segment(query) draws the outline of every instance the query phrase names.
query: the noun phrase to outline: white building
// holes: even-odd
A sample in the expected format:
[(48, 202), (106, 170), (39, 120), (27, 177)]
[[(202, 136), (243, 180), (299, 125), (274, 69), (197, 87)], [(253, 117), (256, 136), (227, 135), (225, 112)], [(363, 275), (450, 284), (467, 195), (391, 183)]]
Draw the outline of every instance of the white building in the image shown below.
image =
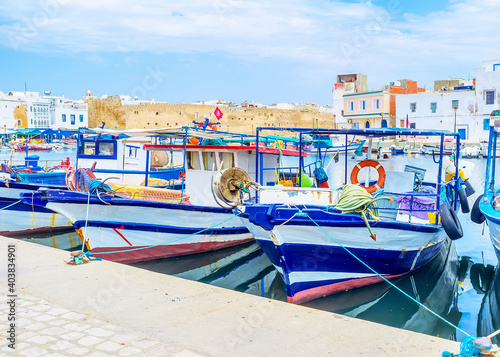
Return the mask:
[(63, 128), (70, 129), (77, 129), (80, 127), (88, 127), (88, 109), (87, 104), (82, 101), (74, 101), (71, 99), (67, 99), (63, 97), (50, 96), (45, 98), (50, 99), (50, 128), (55, 129)]
[(483, 62), (482, 66), (476, 70), (476, 113), (477, 119), (484, 132), (484, 139), (488, 140), (487, 133), (489, 129), (489, 122), (491, 111), (500, 109), (500, 59), (495, 59), (493, 60), (488, 60)]
[(347, 74), (337, 75), (337, 80), (332, 89), (333, 97), (333, 111), (336, 123), (338, 128), (348, 128), (352, 126), (348, 123), (348, 119), (344, 117), (344, 95), (354, 94), (367, 91), (367, 76), (357, 73), (355, 74)]
[(456, 131), (460, 133), (462, 139), (478, 140), (483, 137), (482, 128), (480, 128), (474, 112), (475, 104), (475, 92), (472, 90), (459, 90), (455, 91), (433, 92), (424, 92), (415, 94), (399, 95), (396, 98), (396, 123), (397, 127), (406, 127), (406, 117), (410, 127), (418, 129), (428, 129)]
[[(57, 129), (62, 127), (76, 129), (80, 127), (88, 126), (88, 113), (87, 104), (82, 101), (75, 101), (57, 96), (50, 96), (49, 91), (45, 96), (40, 96), (39, 92), (14, 92), (12, 91), (7, 94), (0, 93), (0, 128), (9, 129), (15, 128), (46, 129), (48, 128)], [(17, 110), (17, 115), (14, 114)], [(25, 118), (23, 123), (23, 117)]]
[(0, 129), (6, 130), (7, 129), (21, 127), (20, 120), (15, 119), (14, 114), (15, 109), (20, 110), (21, 105), (25, 104), (24, 96), (12, 95), (5, 94), (0, 91)]
[(499, 93), (500, 87), (500, 59), (484, 61), (480, 67), (476, 69), (476, 78), (464, 86), (459, 87), (455, 90), (427, 92), (396, 97), (396, 123), (405, 123), (407, 117), (410, 124), (418, 129), (434, 129), (456, 131), (460, 133), (462, 139), (477, 141), (488, 139), (490, 113), (496, 109), (500, 109)]

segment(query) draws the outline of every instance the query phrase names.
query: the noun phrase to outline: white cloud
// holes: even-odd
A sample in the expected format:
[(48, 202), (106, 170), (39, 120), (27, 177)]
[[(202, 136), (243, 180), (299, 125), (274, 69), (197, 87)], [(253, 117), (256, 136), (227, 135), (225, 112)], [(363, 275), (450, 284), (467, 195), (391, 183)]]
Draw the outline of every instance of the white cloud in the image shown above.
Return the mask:
[(95, 0), (78, 1), (66, 0), (26, 1), (0, 3), (0, 44), (19, 51), (76, 53), (123, 52), (188, 53), (216, 53), (251, 61), (288, 61), (299, 63), (318, 71), (326, 70), (368, 72), (375, 69), (388, 76), (401, 73), (408, 77), (433, 67), (448, 68), (456, 63), (476, 67), (484, 55), (497, 55), (500, 34), (495, 27), (500, 14), (500, 3), (495, 0), (454, 0), (443, 10), (424, 16), (402, 14), (395, 1), (394, 9), (378, 7), (369, 2), (359, 3), (345, 3), (334, 1), (278, 0), (272, 1), (226, 0), (203, 1), (199, 0), (167, 1)]

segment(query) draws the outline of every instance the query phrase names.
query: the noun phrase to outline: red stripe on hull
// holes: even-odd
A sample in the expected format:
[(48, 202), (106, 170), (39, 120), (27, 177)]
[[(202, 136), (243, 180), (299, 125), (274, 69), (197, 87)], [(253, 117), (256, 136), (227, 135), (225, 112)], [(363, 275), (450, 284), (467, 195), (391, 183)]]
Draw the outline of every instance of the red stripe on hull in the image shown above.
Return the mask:
[[(330, 295), (344, 291), (346, 291), (357, 288), (378, 283), (384, 280), (377, 276), (364, 278), (354, 279), (332, 284), (301, 291), (297, 293), (291, 297), (287, 296), (287, 300), (289, 303), (298, 304), (304, 303), (308, 301), (316, 299)], [(402, 274), (383, 277), (389, 280), (408, 274), (410, 272)]]
[[(247, 243), (253, 241), (253, 237), (248, 239), (223, 242), (212, 242), (170, 245), (164, 245), (130, 251), (129, 250), (143, 247), (138, 246), (128, 247), (105, 247), (107, 248), (97, 247), (92, 249), (93, 256), (120, 263), (132, 263), (151, 260), (167, 258), (202, 253), (227, 248)], [(122, 253), (99, 254), (99, 253), (112, 252), (116, 252), (119, 251), (126, 251)]]

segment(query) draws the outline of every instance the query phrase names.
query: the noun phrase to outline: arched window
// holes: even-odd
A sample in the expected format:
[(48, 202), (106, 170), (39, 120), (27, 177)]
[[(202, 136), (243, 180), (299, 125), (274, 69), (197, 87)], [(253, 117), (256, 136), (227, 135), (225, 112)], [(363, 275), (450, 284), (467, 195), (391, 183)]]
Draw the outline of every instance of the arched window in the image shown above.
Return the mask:
[(366, 128), (370, 128), (370, 122), (368, 119), (365, 123), (364, 127)]
[(385, 119), (383, 119), (381, 123), (381, 128), (387, 128), (387, 120)]

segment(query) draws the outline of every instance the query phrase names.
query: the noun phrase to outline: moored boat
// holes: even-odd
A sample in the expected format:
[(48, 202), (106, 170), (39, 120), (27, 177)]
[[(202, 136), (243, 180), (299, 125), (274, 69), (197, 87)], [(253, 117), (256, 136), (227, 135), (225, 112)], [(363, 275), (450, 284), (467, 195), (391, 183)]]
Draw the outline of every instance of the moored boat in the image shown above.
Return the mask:
[[(242, 168), (253, 173), (254, 162), (252, 159), (255, 151), (260, 149), (262, 159), (269, 163), (273, 169), (268, 171), (264, 175), (267, 181), (275, 182), (278, 169), (281, 182), (285, 183), (293, 178), (294, 173), (282, 173), (283, 168), (278, 167), (276, 158), (283, 156), (301, 156), (299, 151), (248, 144), (226, 145), (222, 138), (243, 136), (229, 133), (189, 128), (175, 128), (153, 133), (162, 137), (163, 144), (148, 144), (143, 146), (147, 152), (156, 151), (179, 152), (183, 157), (183, 185), (181, 191), (163, 190), (143, 200), (119, 197), (104, 195), (98, 196), (80, 192), (68, 192), (47, 190), (39, 192), (35, 195), (23, 195), (23, 201), (29, 205), (35, 205), (50, 209), (67, 217), (95, 256), (119, 262), (135, 262), (205, 252), (229, 247), (245, 243), (253, 240), (253, 236), (232, 211), (232, 207), (223, 204), (218, 196), (231, 196), (238, 192), (234, 190), (232, 184), (242, 179), (253, 180), (254, 174), (240, 176)], [(153, 200), (152, 196), (171, 195), (171, 202)], [(101, 132), (111, 134), (116, 132), (102, 129)], [(215, 174), (221, 169), (221, 175)]]
[[(370, 158), (372, 139), (387, 136), (403, 135), (416, 136), (438, 136), (444, 148), (444, 137), (453, 137), (459, 147), (458, 133), (406, 129), (343, 129), (337, 130), (317, 129), (321, 134), (332, 133), (346, 134), (368, 138), (369, 146), (366, 160), (352, 163), (351, 183), (357, 185), (359, 171), (366, 166), (378, 171), (378, 180), (365, 179), (363, 187), (348, 185), (348, 164), (346, 155), (344, 184), (341, 188), (334, 190), (311, 187), (274, 188), (261, 181), (254, 201), (238, 206), (236, 210), (285, 281), (289, 302), (300, 303), (337, 292), (372, 284), (387, 279), (398, 277), (413, 271), (428, 262), (440, 252), (447, 238), (458, 239), (463, 233), (455, 212), (458, 208), (459, 181), (453, 179), (444, 184), (442, 179), (444, 158), (442, 150), (435, 159), (437, 174), (433, 177), (434, 181), (422, 181), (425, 170), (411, 167), (404, 171), (385, 171), (382, 165)], [(280, 129), (303, 133), (316, 133), (314, 129)], [(458, 156), (452, 160), (458, 178)], [(259, 165), (266, 165), (260, 159), (255, 170), (259, 173)], [(365, 193), (374, 193), (374, 196), (361, 194), (359, 190)]]
[(481, 224), (486, 220), (488, 225), (493, 248), (500, 262), (500, 185), (495, 184), (495, 179), (497, 163), (496, 164), (497, 142), (499, 133), (498, 130), (498, 125), (500, 125), (500, 119), (496, 119), (500, 116), (500, 111), (496, 110), (491, 113), (489, 141), (486, 157), (487, 159), (486, 168), (484, 194), (478, 197), (471, 210), (471, 220), (476, 223)]

